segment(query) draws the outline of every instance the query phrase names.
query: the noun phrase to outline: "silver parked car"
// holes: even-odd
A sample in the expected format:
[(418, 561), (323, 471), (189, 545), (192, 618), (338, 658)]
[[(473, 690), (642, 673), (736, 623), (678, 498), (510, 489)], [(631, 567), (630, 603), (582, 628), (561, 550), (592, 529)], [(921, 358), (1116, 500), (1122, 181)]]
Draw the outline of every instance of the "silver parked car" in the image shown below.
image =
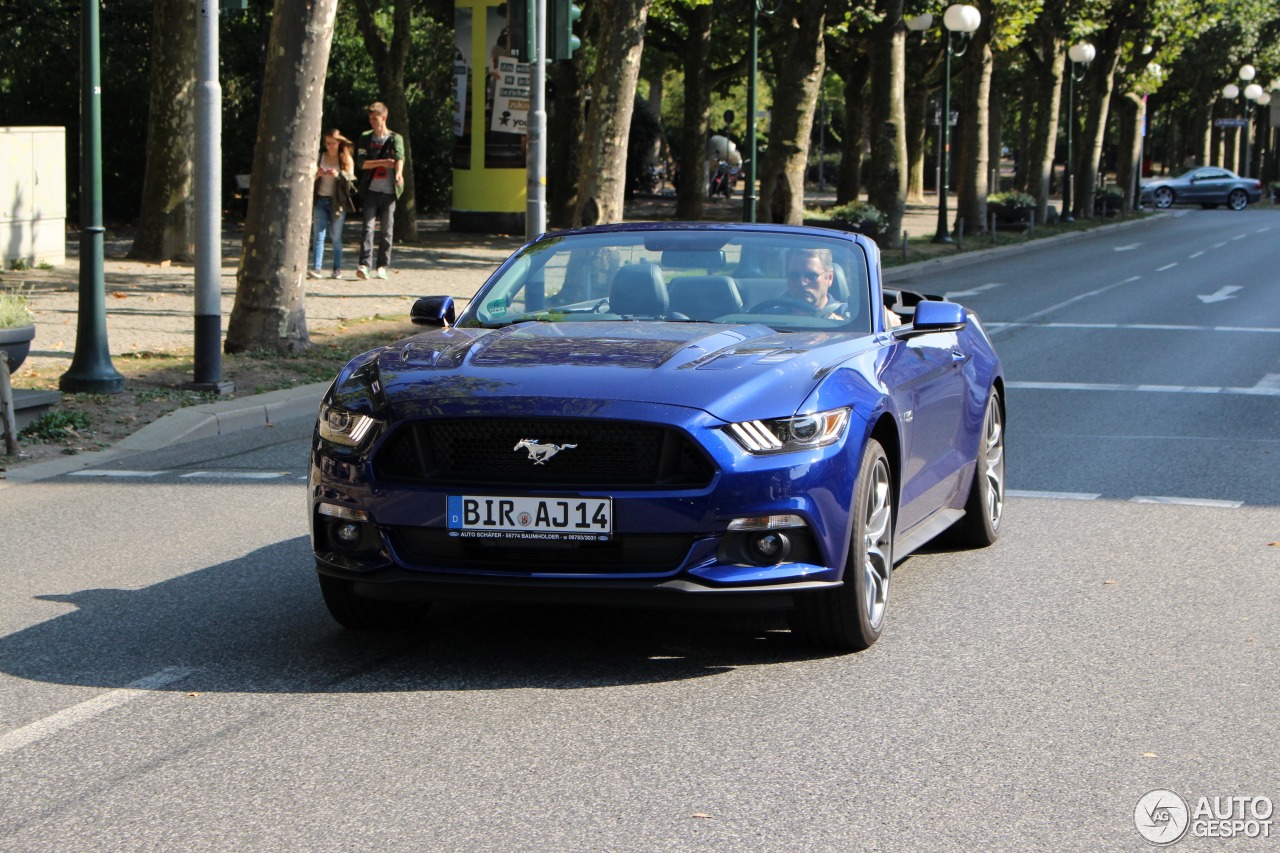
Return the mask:
[(1141, 199), (1144, 204), (1152, 203), (1158, 208), (1167, 208), (1174, 204), (1190, 204), (1197, 203), (1206, 208), (1213, 208), (1223, 203), (1234, 210), (1242, 210), (1250, 203), (1257, 203), (1261, 197), (1261, 180), (1241, 177), (1226, 169), (1215, 167), (1196, 167), (1175, 177), (1157, 178), (1144, 183), (1141, 188)]

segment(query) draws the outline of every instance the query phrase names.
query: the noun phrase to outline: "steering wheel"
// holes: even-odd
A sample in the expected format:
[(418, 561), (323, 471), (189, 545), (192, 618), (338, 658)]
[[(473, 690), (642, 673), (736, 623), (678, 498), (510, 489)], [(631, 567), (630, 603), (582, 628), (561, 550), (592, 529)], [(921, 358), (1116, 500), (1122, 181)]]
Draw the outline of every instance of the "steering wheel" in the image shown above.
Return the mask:
[(823, 312), (815, 306), (807, 302), (789, 297), (778, 297), (756, 304), (749, 309), (749, 313), (776, 314), (790, 314), (802, 316), (819, 317), (824, 316)]

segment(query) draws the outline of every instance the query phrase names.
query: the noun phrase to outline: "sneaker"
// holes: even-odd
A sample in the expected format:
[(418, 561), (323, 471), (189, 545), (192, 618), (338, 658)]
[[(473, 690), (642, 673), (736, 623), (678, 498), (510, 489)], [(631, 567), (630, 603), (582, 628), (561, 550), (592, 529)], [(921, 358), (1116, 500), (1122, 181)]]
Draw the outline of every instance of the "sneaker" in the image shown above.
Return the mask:
[(376, 274), (377, 278), (382, 279), (387, 279), (387, 267), (377, 267)]
[(365, 280), (369, 278), (367, 266), (363, 265), (358, 265), (356, 272), (356, 277), (361, 280)]
[(336, 270), (331, 273), (330, 278), (335, 280), (343, 278), (343, 274), (340, 270)]
[(308, 270), (307, 277), (309, 279), (321, 279), (323, 274), (318, 270)]

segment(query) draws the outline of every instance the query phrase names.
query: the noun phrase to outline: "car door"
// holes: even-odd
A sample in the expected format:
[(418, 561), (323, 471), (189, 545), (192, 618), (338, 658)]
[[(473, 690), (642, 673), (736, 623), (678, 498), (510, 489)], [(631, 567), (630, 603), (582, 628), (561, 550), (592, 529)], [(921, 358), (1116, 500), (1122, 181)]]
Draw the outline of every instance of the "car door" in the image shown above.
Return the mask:
[(957, 444), (961, 429), (964, 385), (963, 368), (966, 359), (960, 350), (956, 332), (937, 332), (911, 336), (906, 328), (907, 337), (895, 336), (882, 368), (881, 379), (897, 402), (904, 440), (901, 497), (898, 513), (898, 531), (906, 531), (952, 499), (958, 487), (963, 460)]
[(1224, 203), (1229, 190), (1230, 175), (1221, 169), (1208, 168), (1200, 170), (1196, 175), (1194, 182), (1195, 191), (1193, 200), (1200, 203)]

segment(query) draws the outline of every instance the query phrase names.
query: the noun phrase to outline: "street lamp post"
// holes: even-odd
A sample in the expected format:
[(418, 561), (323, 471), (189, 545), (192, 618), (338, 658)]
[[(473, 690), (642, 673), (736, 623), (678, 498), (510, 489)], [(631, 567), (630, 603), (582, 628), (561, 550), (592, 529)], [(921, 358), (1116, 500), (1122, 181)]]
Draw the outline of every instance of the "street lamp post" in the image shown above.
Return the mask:
[(932, 243), (947, 244), (952, 242), (949, 232), (947, 202), (949, 162), (950, 86), (952, 56), (963, 56), (973, 33), (981, 23), (981, 13), (973, 6), (957, 4), (948, 7), (943, 16), (943, 24), (946, 30), (942, 112), (939, 117), (940, 133), (939, 153), (941, 158), (940, 179), (938, 185), (939, 200), (937, 229)]
[[(1063, 214), (1060, 219), (1065, 222), (1074, 222), (1072, 211), (1074, 202), (1073, 193), (1074, 172), (1073, 165), (1073, 131), (1075, 122), (1074, 99), (1074, 82), (1083, 81), (1085, 70), (1096, 54), (1094, 46), (1086, 42), (1073, 45), (1068, 51), (1068, 57), (1071, 63), (1068, 72), (1068, 86), (1067, 145), (1063, 191)], [(1077, 71), (1077, 66), (1083, 66)]]
[[(743, 222), (756, 223), (756, 208), (757, 158), (756, 135), (758, 47), (759, 14), (772, 15), (776, 13), (781, 4), (781, 0), (750, 0), (752, 5), (748, 57), (749, 72), (747, 96), (747, 147), (746, 180), (743, 197)], [(772, 8), (766, 8), (767, 2), (772, 2)]]

